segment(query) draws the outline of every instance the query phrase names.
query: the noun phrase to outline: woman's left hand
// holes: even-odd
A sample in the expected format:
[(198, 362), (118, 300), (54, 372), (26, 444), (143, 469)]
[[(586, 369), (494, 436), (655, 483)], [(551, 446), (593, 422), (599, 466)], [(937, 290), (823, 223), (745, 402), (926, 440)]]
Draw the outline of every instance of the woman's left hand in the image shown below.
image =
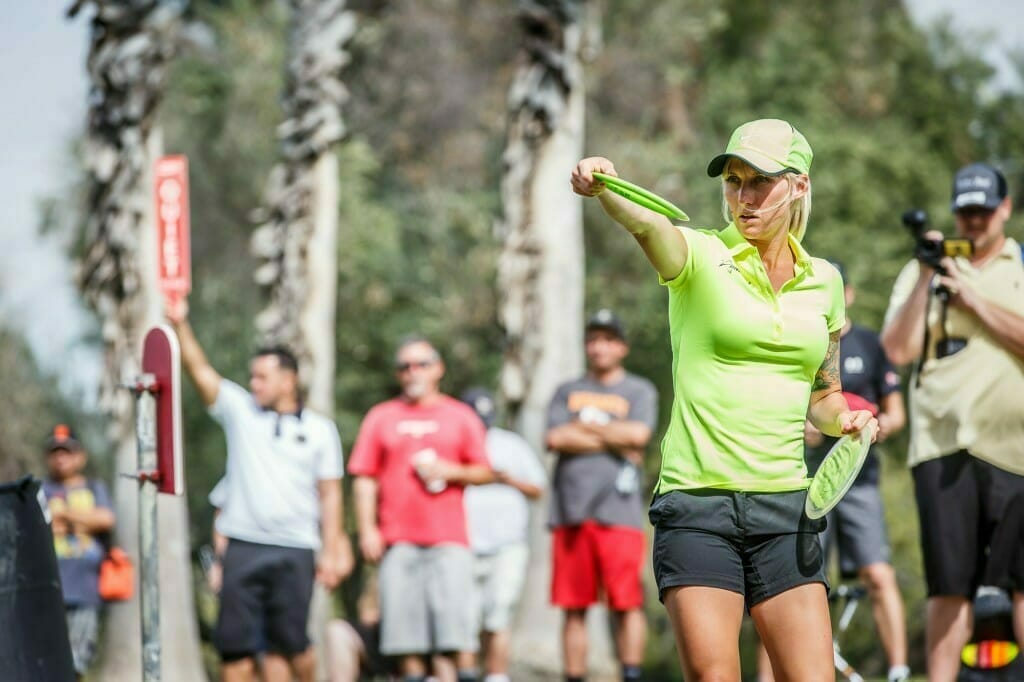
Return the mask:
[(839, 414), (837, 419), (843, 435), (856, 434), (860, 432), (870, 424), (874, 427), (872, 438), (872, 442), (876, 441), (878, 433), (878, 426), (877, 419), (867, 410), (847, 410)]

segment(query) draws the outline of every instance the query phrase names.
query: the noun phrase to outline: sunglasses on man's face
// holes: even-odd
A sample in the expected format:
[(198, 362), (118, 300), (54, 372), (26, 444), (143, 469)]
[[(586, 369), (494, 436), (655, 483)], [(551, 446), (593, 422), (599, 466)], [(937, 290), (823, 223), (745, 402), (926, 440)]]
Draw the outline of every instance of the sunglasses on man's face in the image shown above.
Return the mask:
[(424, 369), (434, 364), (435, 360), (420, 360), (422, 361), (400, 362), (395, 365), (398, 372), (407, 372), (414, 368), (420, 369)]

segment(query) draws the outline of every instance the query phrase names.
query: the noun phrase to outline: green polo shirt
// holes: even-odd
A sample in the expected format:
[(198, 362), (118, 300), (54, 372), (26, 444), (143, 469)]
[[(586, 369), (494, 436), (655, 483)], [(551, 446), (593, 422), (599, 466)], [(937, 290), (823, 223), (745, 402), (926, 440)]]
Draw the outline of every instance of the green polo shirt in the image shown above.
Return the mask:
[(712, 488), (752, 492), (771, 492), (804, 489), (808, 483), (804, 456), (803, 430), (812, 384), (826, 353), (830, 333), (840, 330), (845, 320), (843, 285), (839, 273), (826, 260), (810, 257), (797, 240), (790, 236), (790, 246), (796, 258), (794, 277), (775, 294), (757, 250), (732, 224), (720, 231), (681, 228), (688, 245), (688, 259), (679, 276), (662, 284), (668, 286), (674, 398), (669, 426), (662, 443), (662, 464), (658, 488), (661, 493), (677, 489)]

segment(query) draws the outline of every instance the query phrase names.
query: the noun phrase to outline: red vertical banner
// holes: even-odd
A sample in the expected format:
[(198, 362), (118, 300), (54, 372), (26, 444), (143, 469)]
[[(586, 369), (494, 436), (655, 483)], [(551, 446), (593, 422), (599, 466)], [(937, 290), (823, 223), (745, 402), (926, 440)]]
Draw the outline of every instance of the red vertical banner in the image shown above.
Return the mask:
[(172, 303), (180, 301), (186, 297), (191, 289), (190, 235), (188, 184), (188, 164), (185, 155), (169, 155), (157, 159), (154, 170), (154, 193), (157, 230), (158, 272), (159, 286), (166, 300)]

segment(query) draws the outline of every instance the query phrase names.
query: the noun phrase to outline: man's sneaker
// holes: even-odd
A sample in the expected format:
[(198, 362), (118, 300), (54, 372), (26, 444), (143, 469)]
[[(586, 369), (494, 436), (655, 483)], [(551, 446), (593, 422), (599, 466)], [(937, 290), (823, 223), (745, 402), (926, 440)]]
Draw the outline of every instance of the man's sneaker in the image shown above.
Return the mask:
[(894, 666), (889, 669), (887, 680), (890, 682), (906, 682), (909, 680), (910, 670), (908, 666), (904, 665)]

